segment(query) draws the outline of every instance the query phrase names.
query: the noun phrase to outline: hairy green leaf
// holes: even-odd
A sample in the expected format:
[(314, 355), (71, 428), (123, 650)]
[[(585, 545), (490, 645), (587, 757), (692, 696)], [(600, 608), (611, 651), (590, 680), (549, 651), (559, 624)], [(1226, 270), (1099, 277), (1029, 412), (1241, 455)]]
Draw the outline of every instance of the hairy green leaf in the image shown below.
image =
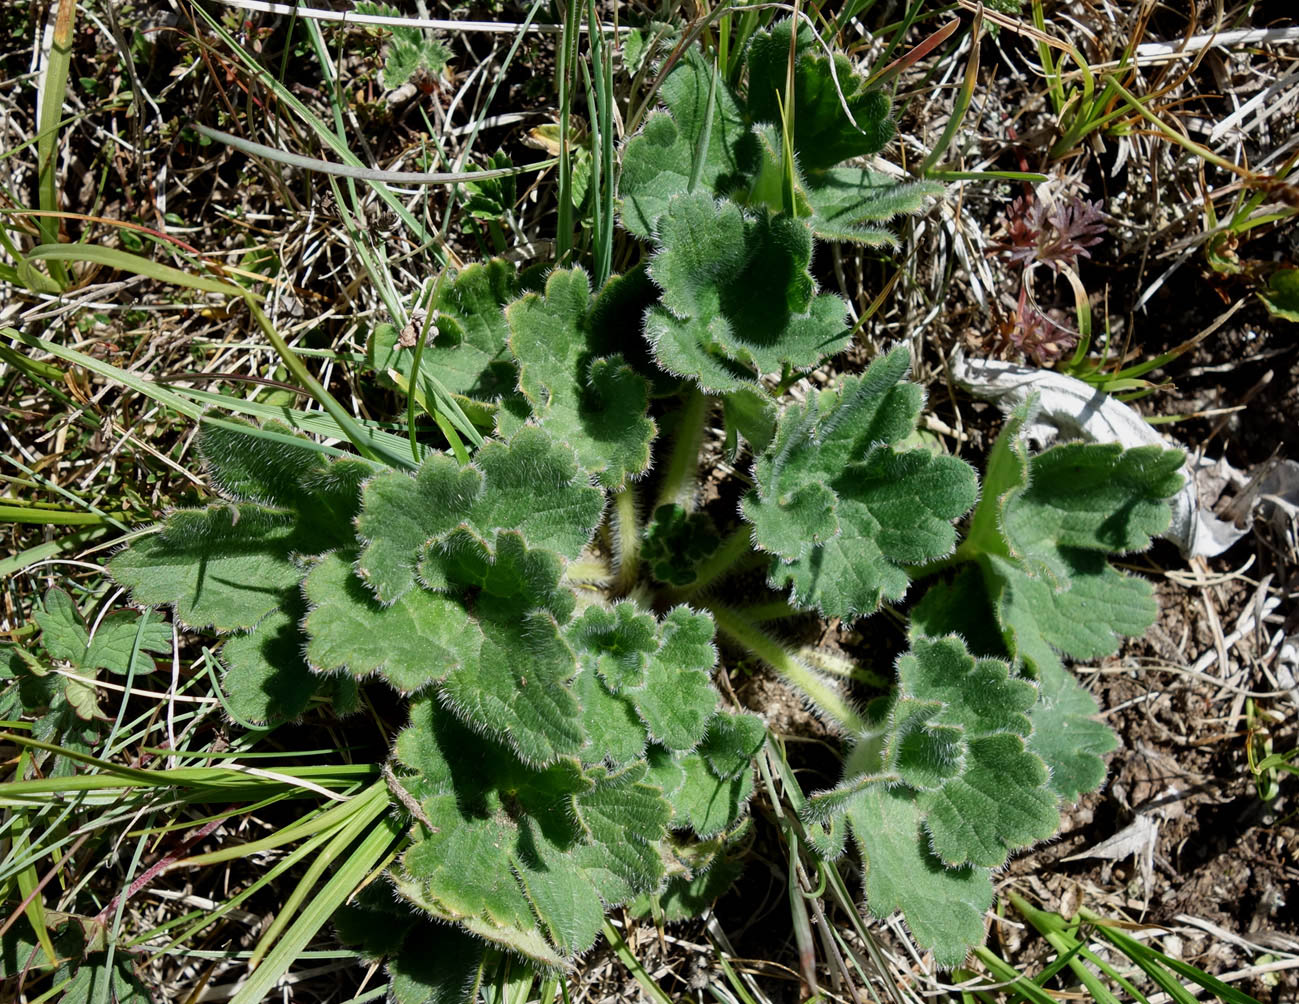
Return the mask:
[(180, 510), (171, 515), (156, 534), (139, 538), (110, 561), (109, 571), (141, 605), (173, 606), (181, 623), (192, 628), (214, 627), (219, 632), (251, 630), (301, 579), (298, 557), (326, 552), (351, 541), (361, 479), (374, 470), (370, 464), (348, 458), (325, 463), (315, 451), (291, 445), (285, 427), (275, 423), (243, 430), (232, 424), (205, 427), (202, 444), (213, 481), (229, 501), (198, 510)]
[[(793, 146), (803, 169), (814, 173), (849, 159), (881, 150), (894, 132), (887, 96), (882, 91), (868, 89), (863, 78), (855, 74), (847, 57), (837, 52), (832, 57), (824, 54), (810, 26), (800, 22), (795, 48), (793, 105), (789, 111), (794, 127)], [(791, 48), (792, 21), (787, 19), (753, 35), (746, 58), (749, 73), (748, 114), (756, 122), (781, 123), (781, 103), (785, 100), (787, 74)]]
[[(1025, 744), (1033, 728), (1029, 715), (1039, 695), (1033, 682), (1013, 674), (1005, 661), (973, 657), (958, 637), (914, 638), (912, 649), (898, 660), (898, 686), (882, 720), (878, 708), (871, 714), (873, 732), (860, 739), (845, 766), (844, 779), (837, 789), (814, 796), (806, 810), (807, 819), (821, 822), (871, 803), (875, 811), (905, 812), (907, 827), (924, 826), (923, 855), (934, 854), (947, 869), (971, 865), (989, 868), (1002, 867), (1011, 852), (1052, 835), (1058, 826), (1057, 795), (1049, 786), (1047, 764)], [(905, 800), (878, 798), (880, 789), (907, 794)]]
[(752, 714), (737, 714), (722, 712), (710, 719), (706, 736), (699, 752), (713, 774), (720, 779), (729, 780), (749, 771), (753, 759), (761, 750), (767, 739), (766, 726), (760, 718)]
[(716, 708), (717, 696), (708, 674), (716, 660), (716, 651), (712, 643), (715, 628), (708, 614), (696, 613), (685, 607), (673, 608), (663, 622), (660, 648), (650, 658), (645, 685), (630, 695), (637, 711), (655, 741), (673, 751), (694, 749), (704, 737), (706, 727)]
[(685, 508), (676, 504), (659, 506), (645, 530), (645, 539), (641, 556), (655, 578), (660, 582), (675, 586), (684, 586), (696, 581), (698, 564), (717, 549), (720, 539), (712, 520), (702, 512), (687, 512)]
[(352, 553), (333, 552), (322, 559), (305, 578), (302, 590), (311, 609), (302, 625), (308, 639), (305, 655), (308, 663), (321, 673), (348, 672), (359, 678), (378, 673), (400, 692), (413, 692), (445, 677), (447, 673), (477, 658), (482, 637), (459, 602), (450, 597), (420, 589), (408, 591), (392, 606), (381, 606), (354, 571)]
[(732, 777), (718, 778), (700, 752), (687, 753), (677, 763), (684, 775), (683, 783), (669, 798), (674, 814), (673, 826), (688, 826), (700, 836), (706, 838), (720, 833), (732, 826), (744, 810), (753, 790), (753, 771), (745, 770)]
[(541, 766), (577, 752), (583, 744), (580, 709), (568, 685), (577, 672), (576, 656), (559, 629), (573, 611), (571, 594), (558, 588), (562, 567), (551, 552), (529, 550), (518, 532), (498, 532), (493, 547), (463, 528), (435, 546), (421, 567), (428, 570), (435, 560), (450, 589), (477, 589), (472, 607), (483, 638), (475, 660), (463, 660), (445, 677), (441, 696), (462, 720), (509, 745), (528, 765)]
[[(610, 771), (599, 764), (580, 769), (575, 761), (562, 761), (543, 771), (525, 767), (502, 748), (476, 741), (466, 727), (433, 702), (424, 699), (414, 705), (411, 726), (399, 737), (398, 752), (403, 764), (419, 772), (409, 780), (426, 818), (437, 829), (419, 828), (417, 840), (405, 856), (398, 888), (421, 908), (548, 965), (589, 948), (598, 933), (606, 902), (612, 905), (659, 885), (664, 862), (655, 842), (665, 835), (671, 811), (656, 787), (647, 784), (644, 763)], [(472, 742), (481, 755), (466, 759), (464, 749)], [(532, 929), (534, 914), (545, 932), (544, 938)]]
[(825, 240), (850, 242), (874, 246), (894, 246), (897, 242), (892, 233), (883, 227), (868, 225), (885, 222), (897, 216), (918, 213), (926, 206), (928, 199), (942, 193), (944, 187), (937, 182), (919, 181), (901, 182), (883, 173), (861, 168), (838, 168), (823, 172), (810, 180), (804, 190), (812, 213), (809, 224), (815, 235)]
[(388, 882), (372, 882), (335, 913), (333, 918), (341, 941), (358, 946), (367, 958), (375, 961), (388, 955), (389, 993), (394, 1004), (459, 1004), (472, 997), (480, 980), (485, 944), (455, 928), (436, 923), (396, 896)]
[(1116, 444), (1062, 444), (1030, 458), (1022, 439), (1022, 429), (1030, 413), (1026, 404), (1006, 424), (990, 455), (986, 490), (971, 520), (971, 528), (960, 553), (976, 562), (1007, 649), (1036, 673), (1061, 667), (1059, 653), (1087, 660), (1115, 653), (1121, 635), (1140, 635), (1158, 613), (1148, 582), (1112, 569), (1106, 553), (1147, 548), (1152, 535), (1166, 527), (1171, 514), (1166, 500), (1180, 488), (1181, 452), (1149, 446), (1125, 451)]
[(230, 636), (221, 647), (220, 660), (224, 668), (222, 685), (232, 712), (241, 720), (256, 723), (276, 723), (297, 718), (305, 711), (311, 698), (320, 688), (321, 681), (309, 668), (303, 654), (305, 640), (299, 626), (305, 611), (305, 604), (297, 590), (292, 590), (283, 599), (280, 607), (267, 615), (248, 633)]
[(1096, 717), (1099, 711), (1095, 698), (1080, 686), (1071, 674), (1060, 666), (1048, 664), (1039, 668), (1039, 700), (1030, 713), (1033, 729), (1028, 748), (1044, 760), (1050, 772), (1050, 788), (1067, 802), (1075, 802), (1083, 794), (1098, 789), (1105, 778), (1105, 765), (1102, 756), (1119, 747), (1118, 738), (1110, 727)]
[(593, 303), (586, 273), (580, 269), (554, 271), (547, 281), (544, 296), (532, 293), (511, 304), (506, 312), (511, 334), (509, 346), (519, 364), (519, 387), (531, 405), (536, 420), (552, 437), (573, 447), (582, 466), (598, 476), (602, 486), (615, 491), (648, 468), (655, 425), (646, 415), (650, 385), (617, 355), (597, 358), (599, 336), (592, 335)]
[[(420, 387), (430, 399), (435, 392), (434, 378), (450, 393), (481, 401), (491, 401), (514, 390), (518, 374), (507, 349), (509, 331), (504, 314), (504, 306), (520, 295), (516, 266), (499, 258), (472, 264), (452, 274), (439, 291), (434, 306), (436, 310), (420, 360)], [(405, 340), (393, 325), (376, 325), (367, 350), (370, 363), (381, 376), (394, 369), (409, 383), (415, 358), (414, 341), (423, 325), (417, 315)]]
[[(732, 93), (701, 53), (694, 47), (687, 49), (664, 80), (658, 94), (669, 111), (650, 114), (641, 132), (630, 140), (622, 156), (622, 171), (619, 182), (623, 225), (636, 236), (647, 238), (654, 235), (672, 197), (694, 191), (710, 195), (723, 195), (742, 184), (753, 165), (756, 152), (753, 137)], [(696, 187), (690, 187), (700, 155)], [(700, 148), (706, 130), (707, 144)]]
[(915, 794), (904, 787), (890, 788), (875, 785), (853, 802), (846, 814), (862, 858), (866, 899), (871, 912), (882, 919), (900, 908), (915, 939), (922, 947), (932, 950), (939, 965), (952, 968), (963, 962), (971, 946), (983, 941), (985, 912), (992, 905), (993, 891), (989, 868), (970, 866), (950, 869), (930, 851), (923, 827), (922, 813)]
[(775, 439), (754, 465), (755, 490), (744, 499), (741, 512), (753, 526), (756, 546), (774, 554), (769, 580), (774, 589), (790, 584), (794, 601), (829, 616), (850, 617), (875, 611), (882, 599), (899, 600), (910, 585), (904, 565), (919, 564), (951, 552), (957, 539), (951, 523), (973, 505), (978, 492), (973, 471), (963, 461), (918, 450), (901, 453), (893, 446), (913, 431), (921, 402), (920, 389), (900, 381), (907, 367), (906, 349), (900, 348), (873, 364), (864, 376), (847, 378), (839, 390), (826, 390), (804, 404), (789, 406), (779, 419)]
[(575, 648), (589, 655), (599, 676), (612, 694), (628, 689), (639, 689), (645, 685), (651, 658), (659, 648), (658, 626), (653, 617), (640, 611), (634, 603), (622, 602), (610, 609), (594, 606), (588, 608), (567, 633)]
[(603, 509), (602, 493), (587, 482), (569, 447), (553, 442), (543, 430), (525, 425), (506, 444), (491, 440), (480, 449), (473, 464), (465, 468), (447, 454), (431, 454), (413, 476), (392, 470), (378, 475), (366, 483), (356, 530), (365, 543), (356, 567), (381, 602), (392, 603), (415, 585), (415, 569), (426, 546), (464, 524), (486, 537), (501, 527), (518, 531), (530, 547), (552, 550), (566, 557), (575, 557), (590, 538)]
[(833, 294), (818, 294), (808, 269), (812, 248), (812, 233), (800, 221), (763, 212), (755, 217), (746, 216), (734, 203), (716, 202), (706, 194), (673, 197), (664, 213), (658, 233), (660, 249), (651, 261), (650, 274), (663, 290), (662, 303), (647, 314), (645, 332), (657, 361), (669, 373), (694, 380), (705, 392), (724, 393), (753, 387), (758, 376), (788, 367), (811, 368), (845, 348), (850, 338), (845, 302)]

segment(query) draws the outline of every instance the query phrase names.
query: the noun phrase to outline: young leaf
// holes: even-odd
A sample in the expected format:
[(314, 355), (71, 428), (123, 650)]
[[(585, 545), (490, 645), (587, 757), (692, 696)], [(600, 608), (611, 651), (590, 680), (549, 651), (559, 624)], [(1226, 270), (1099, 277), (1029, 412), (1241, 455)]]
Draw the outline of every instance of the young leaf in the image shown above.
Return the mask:
[[(423, 81), (436, 79), (443, 71), (450, 56), (449, 50), (430, 32), (424, 29), (399, 25), (390, 27), (391, 34), (382, 75), (384, 87), (395, 90), (414, 78)], [(392, 5), (369, 0), (356, 0), (355, 9), (358, 13), (398, 18), (404, 15)]]
[(716, 651), (713, 645), (714, 627), (712, 619), (706, 614), (694, 612), (685, 607), (675, 607), (662, 623), (662, 640), (658, 650), (650, 659), (644, 686), (632, 692), (630, 696), (652, 739), (676, 753), (695, 748), (704, 737), (706, 727), (716, 708), (717, 696), (708, 675), (716, 660)]
[[(140, 653), (170, 653), (172, 648), (172, 631), (170, 625), (164, 622), (159, 615), (153, 615), (145, 624), (143, 634), (139, 632), (140, 615), (132, 611), (121, 610), (109, 613), (100, 620), (81, 663), (82, 667), (89, 670), (100, 669), (123, 675), (129, 671), (131, 655), (138, 635)], [(154, 667), (151, 659), (143, 658), (137, 662), (137, 672), (151, 672)]]
[(715, 526), (706, 514), (699, 512), (688, 513), (681, 505), (671, 504), (660, 506), (647, 526), (641, 556), (655, 578), (660, 582), (675, 586), (684, 586), (696, 581), (698, 564), (716, 550), (720, 542)]
[[(790, 112), (794, 125), (793, 148), (804, 169), (812, 174), (851, 158), (880, 151), (893, 136), (893, 123), (889, 115), (889, 100), (881, 91), (868, 89), (864, 80), (854, 72), (847, 57), (837, 52), (832, 58), (824, 54), (810, 26), (800, 23), (795, 47), (794, 98)], [(782, 122), (781, 103), (784, 99), (790, 50), (792, 21), (786, 19), (754, 35), (746, 57), (749, 72), (748, 113), (752, 121), (772, 123)], [(852, 115), (845, 114), (844, 104)]]
[(1011, 851), (1051, 836), (1058, 826), (1057, 797), (1048, 787), (1047, 765), (1025, 745), (1032, 728), (1028, 715), (1038, 696), (1033, 682), (1013, 675), (1005, 661), (972, 657), (959, 637), (915, 639), (912, 650), (898, 660), (898, 689), (876, 739), (860, 742), (847, 763), (840, 787), (809, 802), (810, 818), (818, 819), (851, 809), (878, 787), (901, 786), (915, 793), (912, 807), (928, 833), (927, 848), (949, 866), (1001, 867)]
[(1148, 446), (1125, 451), (1116, 444), (1062, 444), (1030, 458), (1020, 435), (1031, 408), (1025, 404), (1008, 421), (990, 454), (986, 491), (974, 513), (962, 554), (976, 563), (1007, 649), (1036, 673), (1061, 668), (1059, 653), (1079, 658), (1097, 658), (1117, 651), (1120, 635), (1139, 635), (1152, 623), (1157, 612), (1148, 582), (1112, 569), (1106, 552), (1145, 549), (1170, 520), (1167, 499), (1180, 488), (1181, 452)]
[(734, 204), (697, 194), (676, 196), (669, 203), (656, 234), (661, 247), (650, 263), (650, 274), (663, 290), (662, 303), (647, 314), (645, 332), (657, 362), (669, 373), (694, 380), (705, 392), (724, 393), (753, 387), (758, 377), (787, 367), (810, 368), (845, 348), (850, 338), (845, 302), (833, 294), (818, 294), (808, 269), (812, 248), (812, 233), (798, 220), (763, 213), (749, 218)]
[(573, 447), (582, 466), (598, 476), (605, 489), (616, 490), (648, 468), (655, 425), (647, 416), (649, 383), (629, 367), (620, 355), (595, 358), (599, 338), (592, 333), (593, 304), (586, 273), (580, 269), (554, 271), (547, 281), (544, 297), (530, 292), (505, 310), (510, 329), (510, 349), (519, 364), (519, 388), (531, 405), (536, 420), (552, 437)]
[[(44, 609), (35, 611), (34, 618), (42, 629), (41, 644), (51, 658), (68, 662), (80, 669), (90, 672), (101, 668), (120, 674), (128, 673), (131, 654), (139, 633), (140, 614), (125, 610), (113, 611), (99, 619), (92, 640), (89, 625), (70, 596), (62, 589), (52, 588), (44, 596)], [(141, 652), (171, 652), (171, 628), (159, 618), (146, 623), (139, 646)], [(145, 673), (153, 671), (152, 660), (146, 657), (139, 664), (138, 669)]]
[(589, 607), (568, 631), (569, 641), (591, 662), (610, 693), (617, 694), (626, 689), (638, 689), (645, 685), (651, 656), (659, 649), (658, 626), (652, 616), (641, 612), (634, 603), (622, 602), (609, 609), (597, 606)]
[(951, 552), (956, 540), (951, 522), (972, 507), (978, 493), (973, 471), (963, 461), (918, 450), (901, 453), (892, 446), (913, 431), (921, 402), (920, 389), (900, 381), (908, 363), (905, 349), (900, 348), (874, 363), (864, 376), (847, 378), (839, 391), (824, 391), (805, 404), (789, 406), (779, 420), (775, 439), (754, 465), (755, 490), (744, 499), (741, 512), (753, 525), (756, 545), (774, 554), (769, 580), (774, 589), (790, 583), (795, 603), (818, 608), (825, 616), (851, 617), (875, 611), (882, 599), (899, 600), (910, 583), (903, 565), (923, 563)]
[(52, 659), (65, 661), (80, 667), (88, 639), (88, 626), (71, 597), (63, 589), (51, 588), (46, 593), (43, 599), (44, 610), (36, 610), (33, 616), (41, 631), (41, 645)]

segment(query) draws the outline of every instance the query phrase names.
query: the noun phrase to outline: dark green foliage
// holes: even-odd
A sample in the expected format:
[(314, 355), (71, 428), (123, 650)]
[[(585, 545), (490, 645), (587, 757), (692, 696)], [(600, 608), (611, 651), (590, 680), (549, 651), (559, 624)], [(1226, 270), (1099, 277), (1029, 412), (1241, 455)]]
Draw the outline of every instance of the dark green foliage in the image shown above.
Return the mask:
[[(869, 89), (863, 79), (855, 73), (847, 57), (838, 52), (832, 57), (823, 52), (809, 25), (800, 22), (795, 48), (793, 120), (795, 153), (803, 170), (813, 174), (855, 157), (879, 152), (892, 137), (894, 129), (889, 113), (889, 100), (881, 91)], [(791, 47), (791, 20), (784, 20), (755, 35), (747, 51), (749, 120), (774, 124), (782, 121), (781, 102), (785, 99), (787, 71)]]

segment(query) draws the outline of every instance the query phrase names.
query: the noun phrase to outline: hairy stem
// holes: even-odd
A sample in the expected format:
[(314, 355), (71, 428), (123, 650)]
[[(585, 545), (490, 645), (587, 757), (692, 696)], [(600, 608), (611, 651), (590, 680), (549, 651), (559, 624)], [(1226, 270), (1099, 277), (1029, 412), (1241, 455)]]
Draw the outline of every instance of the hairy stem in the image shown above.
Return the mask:
[(796, 617), (805, 615), (809, 611), (798, 609), (785, 600), (774, 600), (768, 602), (758, 603), (742, 607), (741, 612), (755, 622), (763, 622)]
[(639, 570), (640, 556), (641, 532), (636, 509), (636, 496), (629, 482), (621, 490), (614, 493), (614, 514), (613, 521), (615, 558), (617, 562), (617, 575), (614, 587), (616, 593), (625, 592), (635, 581)]
[(712, 614), (719, 629), (728, 639), (775, 669), (806, 696), (824, 713), (850, 734), (862, 734), (870, 731), (868, 724), (851, 704), (818, 674), (798, 659), (784, 646), (764, 633), (739, 612), (720, 604), (706, 606)]
[(750, 526), (742, 523), (720, 546), (712, 555), (698, 566), (696, 582), (672, 592), (673, 599), (678, 601), (695, 594), (727, 575), (748, 565), (753, 557), (761, 557), (753, 549)]
[(677, 433), (660, 488), (656, 507), (671, 504), (680, 504), (688, 511), (693, 510), (693, 490), (699, 462), (699, 453), (702, 440), (704, 422), (711, 399), (696, 388), (687, 391), (687, 396), (680, 414)]

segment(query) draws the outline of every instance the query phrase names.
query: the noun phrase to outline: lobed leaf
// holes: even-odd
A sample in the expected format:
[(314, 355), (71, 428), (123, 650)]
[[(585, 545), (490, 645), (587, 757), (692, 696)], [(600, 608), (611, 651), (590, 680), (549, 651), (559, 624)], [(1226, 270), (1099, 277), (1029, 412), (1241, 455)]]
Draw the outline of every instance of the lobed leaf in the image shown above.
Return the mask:
[(615, 491), (648, 468), (655, 425), (647, 416), (649, 383), (630, 368), (619, 354), (596, 358), (600, 336), (593, 329), (593, 302), (586, 273), (580, 269), (554, 271), (547, 281), (544, 296), (530, 292), (505, 310), (510, 330), (510, 349), (519, 364), (519, 386), (541, 428), (576, 451), (580, 465), (596, 474), (604, 487)]
[(381, 602), (393, 603), (416, 584), (415, 572), (427, 546), (464, 524), (483, 537), (501, 528), (517, 530), (531, 547), (555, 551), (566, 557), (575, 557), (591, 537), (604, 506), (600, 491), (588, 484), (568, 447), (553, 442), (543, 430), (525, 425), (506, 443), (490, 441), (480, 449), (473, 464), (463, 467), (447, 454), (431, 454), (413, 476), (395, 471), (385, 471), (366, 482), (356, 531), (365, 543), (356, 567)]
[[(128, 672), (131, 655), (139, 629), (140, 615), (131, 611), (113, 611), (99, 619), (92, 640), (89, 625), (68, 593), (58, 588), (52, 588), (44, 595), (43, 610), (34, 611), (34, 619), (41, 628), (41, 645), (51, 658), (65, 661), (83, 670), (90, 671), (105, 669), (122, 675)], [(166, 653), (171, 651), (171, 628), (159, 619), (146, 622), (139, 644), (140, 652)], [(145, 672), (152, 671), (152, 662), (145, 656), (148, 667)]]
[(706, 727), (716, 708), (717, 696), (708, 674), (718, 657), (712, 642), (714, 635), (713, 620), (706, 614), (694, 612), (685, 607), (675, 607), (662, 622), (660, 649), (650, 658), (645, 684), (629, 695), (653, 740), (670, 750), (683, 751), (695, 748), (704, 737)]
[[(404, 860), (398, 888), (417, 905), (439, 917), (464, 924), (468, 930), (551, 966), (590, 947), (598, 934), (605, 908), (657, 887), (663, 876), (664, 861), (654, 842), (665, 834), (671, 811), (658, 789), (645, 783), (647, 775), (643, 762), (612, 771), (598, 765), (583, 767), (567, 759), (543, 771), (521, 765), (504, 748), (474, 740), (464, 725), (426, 698), (412, 707), (412, 722), (397, 741), (402, 763), (418, 772), (409, 780), (433, 829), (422, 828)], [(476, 757), (463, 756), (470, 742), (482, 753)], [(541, 923), (545, 938), (534, 931), (533, 916)]]
[(1009, 653), (1038, 675), (1046, 669), (1061, 669), (1060, 653), (1085, 660), (1115, 653), (1121, 635), (1140, 636), (1158, 614), (1148, 582), (1111, 568), (1106, 552), (1144, 549), (1171, 519), (1167, 499), (1180, 488), (1181, 452), (1148, 446), (1125, 451), (1117, 444), (1061, 444), (1030, 458), (1021, 437), (1031, 406), (1025, 405), (1012, 414), (990, 455), (986, 491), (974, 514), (962, 553), (977, 564), (990, 605)]
[[(507, 348), (509, 332), (504, 313), (505, 306), (519, 295), (520, 287), (516, 266), (499, 258), (485, 262), (471, 264), (452, 274), (439, 291), (434, 307), (437, 313), (420, 359), (420, 387), (431, 398), (435, 392), (434, 377), (448, 392), (481, 401), (492, 401), (513, 391), (518, 377)], [(374, 330), (367, 350), (370, 363), (381, 376), (393, 369), (410, 382), (416, 349), (410, 337), (403, 340), (395, 326), (380, 324)], [(411, 322), (417, 333), (421, 325)]]
[[(802, 167), (811, 174), (852, 158), (880, 151), (891, 138), (895, 129), (889, 114), (889, 100), (882, 91), (869, 89), (844, 54), (825, 55), (809, 25), (800, 23), (794, 44), (793, 101), (789, 114), (794, 126), (793, 147)], [(785, 19), (754, 35), (746, 55), (749, 79), (747, 110), (752, 121), (775, 123), (782, 122), (781, 105), (785, 98), (791, 48), (792, 20)]]
[(694, 380), (705, 392), (725, 393), (752, 388), (759, 376), (785, 367), (810, 368), (845, 348), (850, 338), (845, 302), (833, 294), (817, 294), (809, 269), (813, 238), (806, 225), (792, 218), (761, 213), (755, 217), (746, 216), (733, 202), (716, 202), (706, 194), (675, 196), (668, 204), (656, 235), (661, 248), (651, 260), (650, 275), (663, 290), (662, 304), (649, 310), (644, 328), (657, 363), (671, 374)]
[[(674, 196), (696, 192), (721, 196), (740, 185), (753, 166), (756, 150), (751, 132), (733, 94), (698, 48), (688, 48), (665, 78), (658, 93), (668, 111), (650, 114), (641, 132), (629, 141), (623, 154), (619, 190), (623, 225), (637, 237), (648, 238), (656, 234), (661, 219)], [(698, 184), (692, 187), (697, 155), (703, 157), (698, 169)], [(706, 131), (707, 144), (699, 148)]]
[(989, 868), (969, 865), (950, 869), (930, 850), (923, 829), (921, 808), (915, 794), (904, 788), (870, 787), (847, 809), (846, 816), (862, 858), (866, 901), (873, 915), (883, 918), (900, 908), (917, 943), (933, 952), (937, 964), (948, 968), (962, 964), (972, 945), (983, 942), (985, 912), (992, 906), (993, 890)]
[(804, 404), (790, 406), (780, 417), (774, 441), (754, 464), (755, 489), (742, 501), (742, 514), (753, 525), (756, 545), (774, 554), (769, 577), (773, 589), (791, 585), (794, 602), (819, 609), (826, 616), (851, 617), (874, 611), (883, 599), (899, 600), (910, 585), (904, 565), (920, 564), (951, 552), (957, 540), (951, 522), (972, 507), (978, 492), (973, 471), (960, 460), (917, 450), (901, 453), (893, 446), (913, 431), (921, 402), (920, 389), (900, 381), (908, 364), (905, 349), (899, 348), (873, 364), (864, 376), (847, 378), (838, 391), (825, 391)]
[(334, 551), (319, 561), (303, 581), (303, 592), (310, 609), (302, 626), (308, 639), (305, 655), (307, 663), (320, 673), (348, 672), (359, 679), (372, 674), (381, 675), (401, 693), (417, 691), (478, 657), (483, 638), (461, 605), (450, 597), (422, 590), (410, 590), (391, 606), (381, 606), (354, 571), (354, 554)]

